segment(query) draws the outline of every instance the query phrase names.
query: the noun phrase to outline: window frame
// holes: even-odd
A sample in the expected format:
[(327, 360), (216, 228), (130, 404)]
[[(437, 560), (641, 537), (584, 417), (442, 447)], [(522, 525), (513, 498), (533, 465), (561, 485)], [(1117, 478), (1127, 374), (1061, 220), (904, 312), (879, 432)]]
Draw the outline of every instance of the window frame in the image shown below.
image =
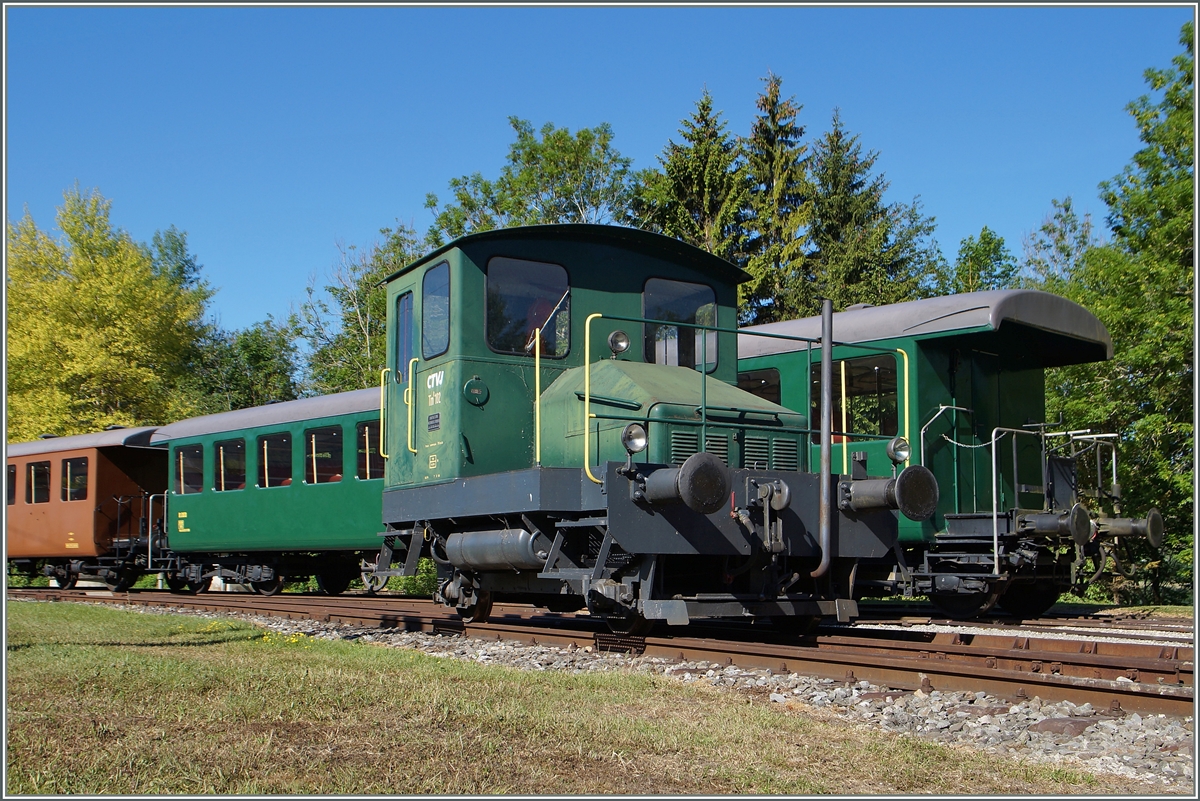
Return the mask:
[[(452, 285), (450, 265), (448, 260), (444, 260), (427, 269), (422, 277), (421, 288), (421, 350), (422, 358), (426, 360), (435, 358), (449, 351), (452, 332)], [(430, 276), (443, 268), (445, 269), (446, 283), (445, 341), (441, 349), (430, 352), (426, 350), (429, 337), (427, 333), (427, 302), (429, 294), (427, 288)]]
[[(311, 486), (317, 486), (327, 484), (339, 484), (345, 481), (345, 433), (341, 424), (335, 424), (304, 429), (304, 449), (305, 475), (304, 484)], [(338, 475), (337, 480), (320, 480), (320, 473), (317, 468), (316, 459), (318, 453), (313, 437), (322, 432), (335, 432), (338, 439), (338, 457), (336, 461), (338, 472), (331, 475)], [(308, 480), (310, 466), (312, 470), (312, 481)]]
[[(62, 458), (61, 462), (60, 477), (60, 500), (64, 502), (87, 501), (88, 494), (89, 472), (89, 460), (87, 456)], [(80, 490), (72, 490), (68, 485), (68, 480), (70, 476), (70, 464), (79, 462), (83, 462), (83, 480), (82, 495), (76, 495)]]
[[(214, 485), (213, 490), (217, 492), (231, 492), (244, 490), (248, 477), (248, 455), (246, 451), (246, 443), (245, 436), (213, 442), (214, 464)], [(237, 444), (241, 445), (242, 468), (241, 475), (241, 486), (226, 487), (226, 477), (225, 447)]]
[[(853, 441), (852, 436), (856, 434), (861, 437), (884, 438), (897, 436), (901, 429), (900, 423), (901, 393), (900, 388), (902, 372), (899, 360), (895, 353), (876, 353), (857, 356), (851, 356), (832, 359), (832, 369), (834, 385), (833, 406), (833, 431), (840, 431), (842, 406), (846, 405), (848, 431), (833, 435), (833, 445), (847, 444)], [(888, 398), (888, 393), (866, 393), (852, 394), (849, 373), (854, 362), (889, 361), (894, 379), (890, 394), (894, 408), (894, 415), (890, 420), (893, 430), (889, 432), (881, 419), (878, 433), (864, 429), (856, 430), (857, 419), (852, 406), (852, 399), (865, 397)], [(819, 383), (820, 379), (820, 360), (814, 360), (809, 367), (809, 415), (819, 422), (820, 397)], [(847, 368), (847, 398), (839, 402), (841, 391), (840, 364), (845, 364)], [(813, 428), (812, 445), (820, 445), (820, 431)]]
[[(715, 328), (720, 325), (720, 305), (715, 288), (710, 284), (699, 281), (691, 281), (670, 277), (654, 275), (647, 277), (643, 284), (641, 293), (642, 319), (655, 319), (650, 316), (647, 306), (647, 291), (649, 284), (653, 281), (660, 281), (706, 288), (711, 293), (714, 319), (711, 326)], [(711, 333), (716, 339), (715, 358), (709, 365), (705, 374), (710, 375), (715, 373), (720, 362), (720, 336), (718, 331), (704, 331), (706, 335)], [(659, 364), (656, 360), (649, 358), (646, 350), (648, 330), (651, 326), (658, 328), (669, 326), (642, 323), (642, 358), (645, 363)], [(686, 367), (700, 373), (701, 362)], [(667, 364), (663, 366), (686, 366), (682, 364)], [(707, 354), (707, 337), (705, 337), (705, 350)], [(694, 332), (702, 329), (687, 329)]]
[(7, 500), (7, 505), (12, 506), (16, 504), (17, 492), (17, 478), (20, 471), (17, 470), (17, 465), (13, 464), (7, 464), (6, 478), (7, 484), (6, 488)]
[[(51, 499), (50, 487), (52, 462), (48, 460), (41, 460), (26, 463), (26, 481), (25, 504), (30, 505), (37, 505), (49, 503)], [(37, 485), (34, 477), (35, 469), (45, 470), (46, 481), (45, 486), (45, 500), (37, 500)]]
[[(256, 482), (255, 487), (259, 489), (270, 489), (285, 488), (292, 485), (294, 476), (294, 438), (289, 430), (260, 435), (255, 440), (256, 449), (255, 454), (257, 464), (255, 474)], [(285, 440), (287, 445), (287, 457), (285, 462), (287, 466), (287, 475), (275, 483), (271, 483), (270, 463), (270, 441), (274, 439)], [(268, 447), (267, 454), (263, 454), (264, 445)]]
[(566, 282), (565, 304), (564, 308), (567, 314), (566, 339), (566, 348), (561, 354), (551, 355), (542, 350), (541, 358), (559, 360), (567, 358), (571, 352), (572, 338), (572, 317), (571, 304), (573, 287), (570, 273), (564, 265), (553, 262), (540, 261), (497, 253), (489, 256), (484, 273), (484, 341), (489, 350), (494, 353), (507, 356), (518, 356), (524, 358), (534, 358), (534, 350), (508, 350), (499, 348), (494, 345), (491, 338), (488, 296), (492, 262), (498, 259), (534, 265), (559, 268)]
[[(782, 375), (780, 369), (776, 367), (763, 367), (738, 371), (737, 382), (738, 388), (759, 398), (778, 405), (782, 405)], [(775, 387), (777, 397), (773, 398), (756, 392), (752, 389), (742, 386), (743, 376), (754, 377), (766, 373), (773, 373), (773, 381), (763, 379), (762, 384), (771, 387)]]
[[(172, 448), (172, 474), (174, 481), (174, 495), (192, 495), (204, 493), (204, 449), (202, 443), (193, 443), (186, 445), (177, 445)], [(188, 490), (188, 485), (185, 480), (185, 472), (182, 459), (189, 458), (185, 451), (196, 450), (195, 458), (199, 459), (199, 470), (200, 478), (195, 491)]]
[[(379, 420), (364, 420), (355, 424), (355, 452), (356, 456), (355, 475), (356, 480), (363, 481), (370, 481), (381, 480), (384, 476), (386, 463), (381, 454), (381, 447), (379, 425)], [(369, 432), (373, 426), (376, 437), (376, 447), (373, 459), (371, 453), (369, 435), (366, 440), (366, 451), (359, 450), (360, 445), (363, 441), (362, 432), (365, 428)], [(372, 463), (378, 466), (378, 475), (372, 475), (373, 471), (371, 467)], [(364, 471), (367, 475), (363, 475)]]
[[(399, 384), (407, 383), (409, 378), (407, 374), (410, 360), (414, 357), (416, 352), (415, 309), (415, 293), (413, 289), (408, 289), (397, 295), (394, 311), (394, 315), (396, 338), (393, 344), (395, 357), (394, 378), (395, 382)], [(407, 298), (407, 326), (401, 321), (401, 308)], [(406, 340), (402, 345), (401, 334), (407, 332)]]

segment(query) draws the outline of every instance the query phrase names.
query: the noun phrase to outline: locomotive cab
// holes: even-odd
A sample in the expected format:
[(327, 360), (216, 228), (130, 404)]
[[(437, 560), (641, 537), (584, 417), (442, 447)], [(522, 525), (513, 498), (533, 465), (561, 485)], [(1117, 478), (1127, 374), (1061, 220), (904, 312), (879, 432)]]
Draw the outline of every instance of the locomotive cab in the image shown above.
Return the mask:
[(854, 567), (861, 558), (884, 556), (896, 543), (896, 508), (918, 515), (938, 488), (924, 469), (910, 471), (897, 495), (897, 476), (860, 482), (851, 505), (838, 506), (831, 475), (822, 483), (810, 450), (812, 427), (806, 416), (741, 390), (737, 385), (736, 285), (749, 277), (729, 263), (676, 240), (632, 229), (584, 225), (554, 225), (491, 231), (462, 237), (388, 277), (388, 362), (380, 377), (387, 462), (383, 497), (384, 543), (378, 562), (380, 575), (412, 575), (422, 554), (438, 562), (441, 599), (470, 619), (485, 615), (495, 595), (561, 609), (587, 608), (623, 631), (657, 620), (683, 624), (696, 617), (762, 616), (813, 621), (825, 615), (852, 618)]

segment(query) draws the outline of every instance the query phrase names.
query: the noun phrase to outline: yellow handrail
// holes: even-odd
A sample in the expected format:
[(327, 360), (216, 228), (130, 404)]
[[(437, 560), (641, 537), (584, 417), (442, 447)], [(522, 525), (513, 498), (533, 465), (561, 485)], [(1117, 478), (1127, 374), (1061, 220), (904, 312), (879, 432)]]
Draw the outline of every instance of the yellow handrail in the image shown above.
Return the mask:
[(408, 451), (413, 454), (417, 454), (418, 450), (413, 446), (414, 434), (413, 430), (414, 420), (415, 394), (413, 391), (416, 377), (415, 368), (418, 359), (414, 357), (410, 359), (408, 367), (408, 385), (405, 390), (404, 396), (408, 411), (407, 441), (408, 447)]
[(541, 328), (534, 328), (534, 341), (535, 373), (535, 467), (541, 467), (541, 425), (540, 402), (541, 387), (540, 380), (540, 340)]
[(605, 316), (599, 312), (587, 316), (585, 323), (585, 378), (584, 401), (584, 423), (583, 427), (584, 441), (584, 466), (587, 477), (596, 484), (603, 484), (602, 480), (594, 476), (590, 469), (590, 435), (589, 426), (590, 420), (593, 416), (590, 412), (590, 325), (592, 320)]
[[(386, 442), (384, 435), (385, 427), (387, 400), (386, 383), (387, 375), (392, 372), (390, 368), (384, 368), (380, 373), (380, 415), (379, 438), (379, 448), (381, 457), (386, 459), (390, 456), (385, 452)], [(369, 437), (367, 459), (369, 465)]]
[(904, 434), (905, 438), (910, 444), (910, 459), (905, 460), (905, 466), (910, 465), (912, 438), (911, 440), (909, 411), (910, 403), (909, 378), (909, 358), (907, 353), (904, 349), (897, 348), (896, 350), (903, 356), (904, 368)]
[(841, 420), (843, 463), (843, 476), (849, 473), (848, 457), (850, 436), (848, 430), (847, 399), (846, 374), (846, 361), (844, 358), (840, 363), (841, 395)]

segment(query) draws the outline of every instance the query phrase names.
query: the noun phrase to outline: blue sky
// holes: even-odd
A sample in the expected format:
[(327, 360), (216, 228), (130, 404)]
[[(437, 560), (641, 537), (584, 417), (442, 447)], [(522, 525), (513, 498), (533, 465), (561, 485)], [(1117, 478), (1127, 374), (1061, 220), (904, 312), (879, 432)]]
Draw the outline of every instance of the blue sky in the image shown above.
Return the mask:
[(1055, 198), (1068, 197), (1103, 224), (1097, 184), (1117, 174), (1140, 145), (1124, 106), (1145, 91), (1144, 69), (1169, 66), (1191, 6), (1152, 7), (420, 8), (282, 8), (6, 7), (6, 216), (14, 222), (28, 209), (41, 229), (50, 229), (64, 190), (78, 182), (112, 200), (112, 220), (142, 242), (172, 224), (184, 231), (216, 294), (211, 311), (226, 328), (240, 328), (299, 304), (311, 275), (322, 285), (338, 257), (337, 242), (367, 246), (398, 219), (424, 232), (433, 219), (422, 203), (428, 191), (445, 196), (448, 179), (477, 171), (496, 177), (512, 140), (509, 115), (576, 129), (609, 122), (618, 148), (637, 168), (651, 166), (707, 86), (733, 133), (748, 134), (762, 77), (773, 70), (800, 104), (810, 143), (827, 129), (835, 106), (891, 183), (888, 201), (920, 201), (937, 222), (937, 241), (952, 260), (961, 239), (989, 225), (1019, 255), (1022, 238), (1042, 222)]

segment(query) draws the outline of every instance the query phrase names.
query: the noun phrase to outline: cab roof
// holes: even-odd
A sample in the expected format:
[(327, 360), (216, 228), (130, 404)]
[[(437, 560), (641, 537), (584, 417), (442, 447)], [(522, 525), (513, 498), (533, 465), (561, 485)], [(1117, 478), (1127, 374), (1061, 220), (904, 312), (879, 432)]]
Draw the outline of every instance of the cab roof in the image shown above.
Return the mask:
[[(1086, 309), (1072, 301), (1044, 291), (1017, 289), (964, 293), (887, 305), (853, 308), (833, 314), (833, 338), (838, 343), (872, 342), (904, 337), (923, 338), (932, 335), (1020, 327), (1051, 335), (1048, 339), (1071, 342), (1079, 352), (1071, 359), (1065, 354), (1044, 353), (1048, 366), (1082, 362), (1078, 356), (1090, 355), (1092, 361), (1112, 359), (1113, 343), (1103, 323)], [(739, 359), (790, 352), (806, 348), (803, 342), (739, 335)], [(745, 331), (779, 334), (820, 340), (821, 318), (816, 316), (745, 328)]]
[(446, 244), (388, 276), (382, 283), (387, 283), (422, 265), (433, 261), (450, 250), (465, 246), (494, 241), (499, 242), (521, 239), (558, 240), (611, 246), (689, 266), (718, 280), (735, 285), (751, 279), (749, 274), (721, 258), (674, 238), (633, 228), (619, 226), (575, 223), (503, 228), (468, 234)]

